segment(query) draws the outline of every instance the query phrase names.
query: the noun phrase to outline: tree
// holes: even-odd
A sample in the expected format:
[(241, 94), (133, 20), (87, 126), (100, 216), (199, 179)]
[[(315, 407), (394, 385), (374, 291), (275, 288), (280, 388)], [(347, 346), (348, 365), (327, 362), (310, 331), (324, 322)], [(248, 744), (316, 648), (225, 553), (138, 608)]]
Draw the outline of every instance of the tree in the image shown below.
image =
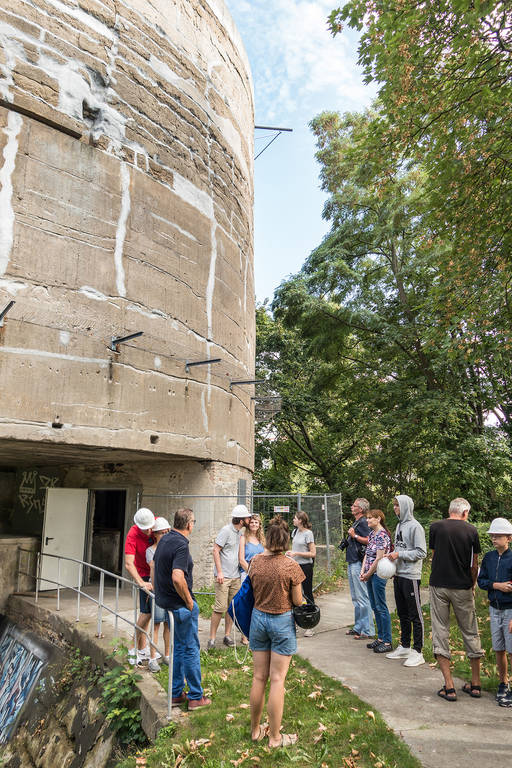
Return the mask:
[(363, 32), (358, 55), (368, 81), (377, 81), (384, 116), (379, 128), (379, 140), (397, 157), (413, 158), (424, 166), (431, 204), (432, 227), (451, 239), (459, 260), (447, 260), (445, 267), (455, 266), (476, 280), (481, 270), (501, 271), (508, 268), (512, 239), (512, 153), (510, 111), (512, 103), (512, 7), (503, 0), (438, 0), (431, 2), (416, 0), (350, 0), (344, 6), (333, 11), (329, 20), (332, 33), (340, 33), (344, 23)]
[[(467, 494), (482, 510), (489, 508), (499, 472), (503, 490), (508, 489), (512, 465), (509, 446), (502, 431), (486, 424), (485, 414), (493, 407), (504, 411), (478, 355), (485, 328), (469, 325), (465, 318), (455, 316), (438, 300), (443, 291), (443, 263), (451, 255), (452, 243), (432, 235), (426, 173), (414, 160), (407, 162), (390, 152), (375, 152), (376, 123), (381, 130), (385, 120), (379, 110), (363, 115), (322, 114), (311, 124), (317, 140), (322, 185), (329, 195), (324, 214), (333, 226), (323, 242), (309, 257), (300, 273), (280, 286), (273, 304), (274, 322), (289, 335), (285, 351), (307, 371), (317, 371), (308, 381), (308, 408), (301, 415), (316, 436), (328, 433), (329, 441), (315, 443), (320, 452), (330, 451), (348, 434), (354, 435), (356, 444), (333, 468), (341, 488), (372, 488), (381, 499), (407, 488), (423, 504), (441, 509), (452, 495)], [(299, 370), (287, 380), (291, 387), (289, 405), (283, 400), (283, 420), (290, 412), (289, 406), (301, 390)], [(280, 367), (280, 386), (284, 386), (288, 369)], [(284, 438), (281, 424), (276, 421), (276, 437)], [(315, 411), (315, 398), (321, 399), (323, 407)]]

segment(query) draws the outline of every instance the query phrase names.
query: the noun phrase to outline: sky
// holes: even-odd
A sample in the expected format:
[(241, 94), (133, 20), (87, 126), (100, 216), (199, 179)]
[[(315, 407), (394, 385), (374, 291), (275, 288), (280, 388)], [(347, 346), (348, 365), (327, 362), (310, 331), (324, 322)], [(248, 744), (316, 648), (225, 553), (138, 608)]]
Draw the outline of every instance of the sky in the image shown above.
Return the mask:
[[(376, 92), (373, 88), (364, 84), (357, 60), (357, 36), (350, 31), (345, 31), (333, 39), (327, 29), (327, 18), (330, 11), (342, 3), (332, 0), (246, 0), (225, 0), (243, 40), (251, 65), (255, 94), (255, 124), (292, 128), (294, 133), (282, 134), (255, 162), (255, 277), (257, 302), (272, 298), (274, 291), (286, 277), (299, 271), (310, 252), (319, 245), (329, 226), (321, 217), (325, 196), (320, 189), (319, 168), (314, 157), (315, 143), (307, 123), (323, 110), (344, 112), (362, 109), (370, 104)], [(266, 144), (271, 135), (255, 131), (255, 155)]]

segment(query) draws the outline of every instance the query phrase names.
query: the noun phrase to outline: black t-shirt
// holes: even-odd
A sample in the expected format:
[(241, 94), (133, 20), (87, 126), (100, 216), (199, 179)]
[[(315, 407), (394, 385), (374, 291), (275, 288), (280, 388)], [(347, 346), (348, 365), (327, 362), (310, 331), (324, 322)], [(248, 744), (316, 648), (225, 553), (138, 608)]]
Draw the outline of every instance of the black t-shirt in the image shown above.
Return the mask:
[[(346, 551), (346, 559), (347, 563), (361, 562), (362, 558), (359, 555), (359, 550), (358, 546), (362, 542), (357, 542), (355, 538), (348, 536), (348, 545)], [(368, 525), (366, 517), (362, 516), (352, 524), (357, 536), (367, 538), (370, 533), (370, 529)]]
[(429, 537), (429, 546), (434, 552), (430, 580), (431, 586), (453, 589), (470, 589), (473, 585), (471, 570), (473, 555), (481, 552), (478, 530), (472, 525), (463, 520), (455, 518), (449, 518), (431, 523)]
[(176, 590), (172, 581), (172, 570), (178, 569), (183, 571), (188, 588), (193, 598), (192, 588), (193, 584), (193, 562), (189, 550), (189, 539), (173, 529), (161, 539), (156, 549), (154, 560), (155, 588), (155, 595), (157, 605), (167, 610), (176, 610), (186, 604)]

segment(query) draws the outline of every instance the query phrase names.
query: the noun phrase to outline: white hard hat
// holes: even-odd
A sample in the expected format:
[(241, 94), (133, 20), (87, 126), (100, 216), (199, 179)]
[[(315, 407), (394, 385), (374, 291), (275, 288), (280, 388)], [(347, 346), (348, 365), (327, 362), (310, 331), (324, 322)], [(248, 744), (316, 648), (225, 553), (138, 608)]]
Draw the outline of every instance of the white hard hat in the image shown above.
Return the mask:
[(157, 517), (153, 526), (152, 527), (153, 532), (158, 532), (163, 530), (170, 529), (171, 527), (169, 523), (165, 518), (161, 517)]
[(237, 518), (241, 519), (252, 516), (248, 509), (246, 505), (242, 504), (237, 504), (233, 509), (231, 513), (231, 518)]
[(486, 532), (489, 534), (501, 534), (512, 535), (512, 524), (507, 520), (503, 518), (498, 517), (493, 520), (492, 521), (488, 531)]
[(152, 528), (155, 522), (155, 518), (152, 512), (147, 508), (141, 508), (137, 510), (134, 516), (134, 522), (140, 530), (146, 530)]
[(377, 575), (381, 578), (386, 580), (394, 576), (396, 572), (396, 564), (387, 557), (384, 557), (378, 560), (377, 567)]

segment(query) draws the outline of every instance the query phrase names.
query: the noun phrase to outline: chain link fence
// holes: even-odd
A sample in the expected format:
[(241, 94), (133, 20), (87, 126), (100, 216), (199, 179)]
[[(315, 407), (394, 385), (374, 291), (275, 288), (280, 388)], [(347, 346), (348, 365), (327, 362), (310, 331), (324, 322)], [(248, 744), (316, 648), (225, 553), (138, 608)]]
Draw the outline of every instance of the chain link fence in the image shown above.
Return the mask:
[(231, 520), (231, 511), (236, 504), (245, 503), (252, 513), (257, 513), (261, 516), (264, 527), (275, 514), (281, 514), (292, 530), (294, 514), (298, 511), (306, 512), (311, 523), (317, 550), (315, 568), (331, 576), (336, 548), (343, 535), (342, 502), (341, 494), (283, 494), (275, 495), (255, 493), (245, 496), (236, 495), (224, 496), (204, 496), (185, 494), (154, 495), (144, 493), (138, 499), (138, 506), (148, 506), (156, 516), (161, 516), (172, 522), (176, 511), (183, 506), (193, 508), (196, 521), (190, 547), (196, 569), (201, 573), (212, 571), (212, 543), (219, 529)]

